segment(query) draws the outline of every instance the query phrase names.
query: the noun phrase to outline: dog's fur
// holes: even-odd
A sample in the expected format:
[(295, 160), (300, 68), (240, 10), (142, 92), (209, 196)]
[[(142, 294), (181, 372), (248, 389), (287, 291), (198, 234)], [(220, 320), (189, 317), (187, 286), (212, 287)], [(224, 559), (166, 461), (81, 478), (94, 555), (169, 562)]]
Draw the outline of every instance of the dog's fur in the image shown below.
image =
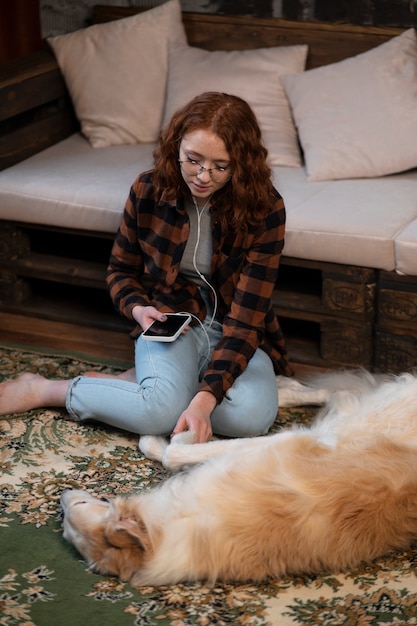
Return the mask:
[[(380, 383), (365, 372), (359, 379), (362, 393), (343, 392), (334, 394), (309, 429), (295, 426), (276, 435), (247, 439), (224, 440), (192, 445), (168, 442), (161, 438), (141, 437), (141, 450), (172, 468), (199, 463), (197, 467), (175, 476), (149, 492), (102, 501), (83, 491), (65, 491), (62, 496), (64, 515), (64, 537), (75, 545), (93, 569), (103, 574), (115, 575), (137, 586), (170, 584), (201, 579), (241, 581), (283, 576), (343, 571), (382, 556), (390, 551), (408, 548), (417, 538), (417, 377), (409, 374)], [(342, 389), (349, 385), (342, 373), (339, 384)]]

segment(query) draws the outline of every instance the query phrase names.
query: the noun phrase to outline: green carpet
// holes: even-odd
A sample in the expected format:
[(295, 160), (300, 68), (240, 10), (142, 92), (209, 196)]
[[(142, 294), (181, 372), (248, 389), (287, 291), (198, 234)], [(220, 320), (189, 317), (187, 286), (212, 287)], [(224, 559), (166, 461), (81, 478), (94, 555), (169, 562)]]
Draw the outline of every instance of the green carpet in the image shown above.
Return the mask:
[[(137, 449), (137, 437), (98, 425), (82, 426), (63, 419), (64, 410), (37, 410), (18, 418), (0, 418), (0, 465), (1, 469), (0, 532), (0, 626), (76, 626), (85, 624), (110, 626), (177, 626), (248, 625), (253, 626), (307, 624), (326, 626), (417, 625), (417, 552), (412, 551), (392, 556), (343, 575), (267, 580), (260, 584), (184, 584), (168, 587), (134, 589), (128, 584), (89, 572), (81, 557), (62, 537), (59, 500), (62, 490), (69, 487), (86, 489), (96, 494), (123, 494), (138, 489), (148, 489), (168, 475), (158, 464), (144, 459)], [(50, 355), (21, 348), (3, 347), (0, 351), (0, 381), (28, 370), (59, 378), (73, 376), (93, 368), (112, 372), (112, 367), (68, 355)], [(308, 423), (314, 414), (314, 409), (281, 410), (276, 426), (293, 421)]]

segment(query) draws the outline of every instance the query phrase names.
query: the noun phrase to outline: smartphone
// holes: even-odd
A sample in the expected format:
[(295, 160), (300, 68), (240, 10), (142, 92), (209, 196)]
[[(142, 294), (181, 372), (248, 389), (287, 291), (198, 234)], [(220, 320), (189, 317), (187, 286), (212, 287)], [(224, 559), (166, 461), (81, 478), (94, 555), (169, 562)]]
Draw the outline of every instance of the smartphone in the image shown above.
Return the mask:
[(156, 320), (142, 333), (143, 340), (167, 342), (173, 342), (180, 335), (183, 330), (191, 321), (191, 317), (189, 314), (178, 313), (174, 314), (167, 314), (167, 320), (163, 322)]

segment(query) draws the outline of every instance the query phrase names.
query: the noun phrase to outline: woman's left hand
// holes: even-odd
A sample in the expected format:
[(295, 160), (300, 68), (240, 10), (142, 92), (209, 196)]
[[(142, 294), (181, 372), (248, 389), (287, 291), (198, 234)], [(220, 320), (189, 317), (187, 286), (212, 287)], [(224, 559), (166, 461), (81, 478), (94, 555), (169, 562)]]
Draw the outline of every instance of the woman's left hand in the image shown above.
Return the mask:
[(216, 405), (216, 399), (210, 392), (204, 391), (199, 391), (179, 418), (172, 434), (173, 435), (186, 431), (192, 431), (195, 435), (195, 443), (204, 443), (208, 441), (212, 434), (212, 430), (210, 417), (212, 412)]

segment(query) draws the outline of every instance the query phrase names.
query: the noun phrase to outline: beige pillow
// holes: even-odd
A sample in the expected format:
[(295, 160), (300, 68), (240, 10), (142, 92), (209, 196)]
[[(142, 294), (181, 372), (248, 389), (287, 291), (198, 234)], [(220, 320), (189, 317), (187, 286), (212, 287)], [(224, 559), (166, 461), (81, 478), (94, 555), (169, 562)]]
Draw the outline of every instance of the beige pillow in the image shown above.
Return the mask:
[(168, 66), (169, 41), (187, 42), (181, 19), (180, 0), (170, 0), (164, 4), (134, 16), (103, 24), (96, 25), (68, 34), (48, 39), (66, 81), (82, 131), (94, 147), (103, 147), (116, 144), (130, 144), (155, 141), (158, 137), (163, 114)]
[(271, 164), (296, 167), (302, 163), (296, 133), (287, 99), (280, 81), (282, 75), (300, 72), (304, 70), (308, 47), (304, 45), (283, 47), (277, 47), (240, 51), (208, 51), (184, 45), (171, 45), (168, 77), (166, 106), (164, 116), (164, 126), (168, 123), (173, 113), (195, 96), (206, 91), (218, 91), (236, 95), (246, 100), (251, 106), (256, 114), (261, 127), (266, 145), (269, 150)]
[(403, 171), (417, 166), (417, 41), (414, 29), (409, 29), (400, 35), (369, 51), (334, 64), (307, 71), (302, 75), (287, 76), (282, 79), (290, 103), (304, 154), (309, 181), (364, 177), (375, 177)]

